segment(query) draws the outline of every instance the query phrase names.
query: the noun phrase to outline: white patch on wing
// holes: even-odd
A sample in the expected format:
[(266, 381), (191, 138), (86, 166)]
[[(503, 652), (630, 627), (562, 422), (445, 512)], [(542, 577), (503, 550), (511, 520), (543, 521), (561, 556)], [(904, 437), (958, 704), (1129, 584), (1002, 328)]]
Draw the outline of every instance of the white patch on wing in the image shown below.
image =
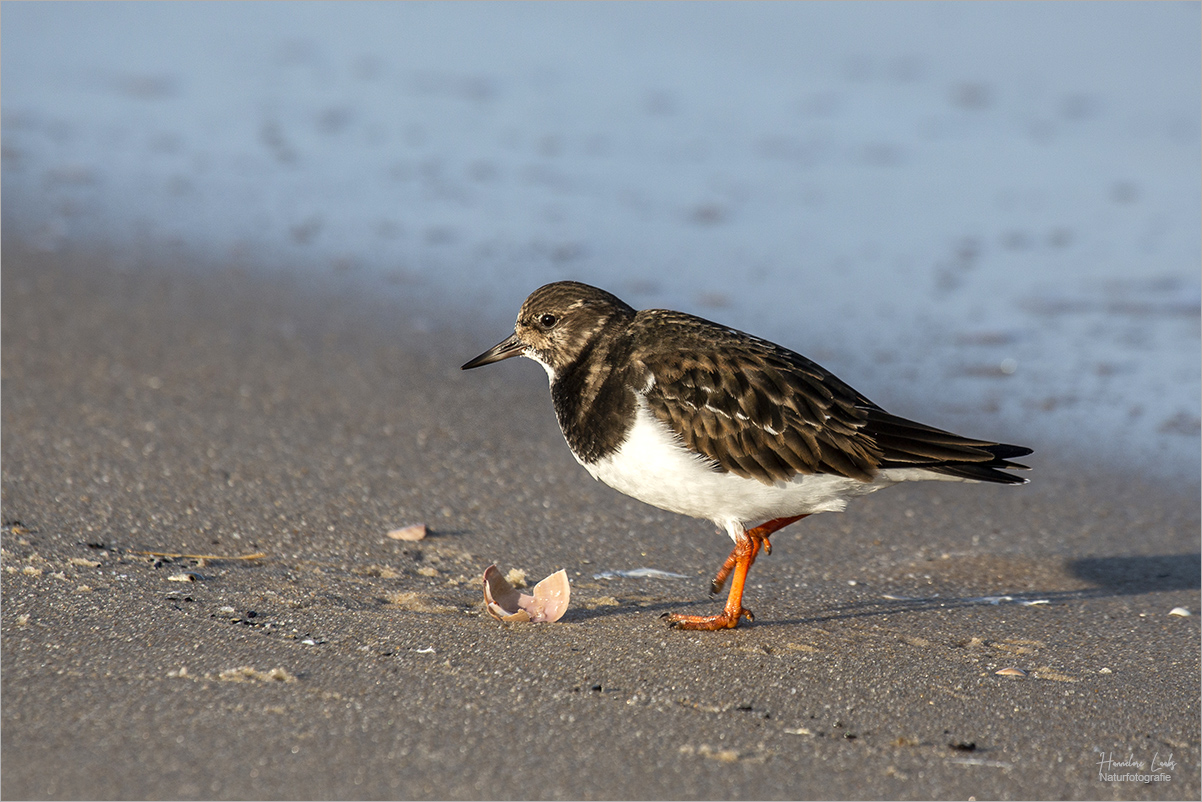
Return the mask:
[(656, 418), (640, 396), (635, 421), (622, 446), (614, 454), (584, 467), (596, 478), (617, 490), (651, 505), (674, 512), (713, 521), (735, 536), (744, 523), (788, 516), (844, 510), (848, 500), (903, 481), (953, 478), (920, 469), (896, 469), (884, 471), (871, 483), (834, 475), (797, 475), (790, 481), (769, 485), (716, 470), (709, 459), (686, 448), (678, 436)]

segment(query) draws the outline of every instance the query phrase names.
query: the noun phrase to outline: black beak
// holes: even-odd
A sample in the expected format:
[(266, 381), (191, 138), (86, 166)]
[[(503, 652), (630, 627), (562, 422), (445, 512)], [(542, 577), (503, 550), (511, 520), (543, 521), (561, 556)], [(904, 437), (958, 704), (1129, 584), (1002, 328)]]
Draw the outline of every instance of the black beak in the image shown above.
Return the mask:
[(503, 360), (509, 358), (522, 355), (525, 347), (523, 343), (518, 339), (515, 333), (478, 356), (461, 366), (462, 370), (471, 369)]

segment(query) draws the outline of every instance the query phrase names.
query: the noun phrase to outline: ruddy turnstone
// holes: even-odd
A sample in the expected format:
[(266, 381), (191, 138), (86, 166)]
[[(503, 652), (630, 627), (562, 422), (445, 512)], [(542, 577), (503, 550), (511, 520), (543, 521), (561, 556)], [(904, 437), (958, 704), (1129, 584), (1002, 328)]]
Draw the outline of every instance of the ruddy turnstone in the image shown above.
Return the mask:
[[(726, 530), (736, 544), (710, 586), (716, 594), (734, 572), (724, 611), (714, 616), (670, 614), (669, 623), (682, 629), (711, 630), (736, 627), (741, 618), (755, 619), (741, 603), (746, 577), (761, 548), (770, 553), (770, 536), (782, 527), (813, 513), (843, 510), (849, 500), (903, 481), (942, 480), (1020, 484), (1027, 480), (1004, 471), (1027, 467), (1008, 460), (1032, 453), (1029, 448), (964, 437), (894, 416), (809, 359), (778, 345), (689, 314), (657, 309), (637, 311), (607, 291), (567, 280), (546, 285), (533, 292), (521, 306), (513, 334), (462, 366), (466, 370), (517, 356), (528, 356), (547, 370), (555, 413), (571, 453), (593, 477), (632, 497), (669, 511), (710, 520)], [(749, 522), (767, 521), (748, 530)]]

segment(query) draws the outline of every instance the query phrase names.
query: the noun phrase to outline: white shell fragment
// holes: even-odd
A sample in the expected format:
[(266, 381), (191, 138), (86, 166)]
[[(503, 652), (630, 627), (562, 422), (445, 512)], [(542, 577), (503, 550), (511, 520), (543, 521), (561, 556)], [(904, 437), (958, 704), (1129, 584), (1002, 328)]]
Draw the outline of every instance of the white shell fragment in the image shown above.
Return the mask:
[(186, 573), (175, 574), (168, 577), (168, 581), (179, 582), (194, 582), (201, 578), (200, 575), (193, 572), (184, 572)]
[(688, 576), (656, 569), (642, 567), (628, 570), (610, 570), (601, 572), (593, 575), (593, 579), (600, 580), (604, 579), (629, 578), (665, 578), (663, 579), (673, 578), (688, 579)]
[(429, 534), (425, 524), (415, 524), (410, 526), (392, 530), (387, 533), (387, 537), (391, 539), (405, 541), (418, 541), (423, 539)]
[(997, 675), (1023, 677), (1027, 676), (1027, 672), (1015, 667), (1009, 667), (998, 670), (994, 673)]
[(570, 587), (566, 572), (562, 569), (539, 582), (533, 589), (534, 596), (519, 593), (494, 564), (486, 569), (483, 578), (483, 590), (486, 609), (495, 619), (506, 622), (554, 622), (560, 619), (569, 607)]
[(1170, 616), (1189, 617), (1193, 614), (1187, 609), (1182, 607), (1181, 607), (1175, 607), (1168, 613)]
[(986, 603), (994, 605), (998, 605), (1004, 602), (1017, 602), (1023, 606), (1037, 606), (1050, 604), (1050, 600), (1043, 599), (1033, 600), (1019, 599), (1010, 595), (992, 595), (972, 598), (967, 600), (970, 603)]

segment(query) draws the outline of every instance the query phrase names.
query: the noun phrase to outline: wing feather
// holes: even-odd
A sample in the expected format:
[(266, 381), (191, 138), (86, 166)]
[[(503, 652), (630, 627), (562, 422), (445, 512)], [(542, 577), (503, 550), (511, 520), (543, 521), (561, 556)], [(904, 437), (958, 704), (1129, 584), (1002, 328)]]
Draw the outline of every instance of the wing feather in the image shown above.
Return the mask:
[(685, 445), (708, 458), (716, 469), (771, 484), (802, 474), (829, 473), (870, 482), (882, 468), (920, 467), (954, 476), (998, 482), (1024, 481), (1001, 470), (1026, 467), (1007, 460), (1031, 452), (1027, 448), (966, 438), (889, 414), (820, 366), (792, 351), (688, 315), (658, 311), (640, 314), (633, 325), (636, 345), (632, 356), (655, 380), (643, 396), (650, 411), (677, 434)]

